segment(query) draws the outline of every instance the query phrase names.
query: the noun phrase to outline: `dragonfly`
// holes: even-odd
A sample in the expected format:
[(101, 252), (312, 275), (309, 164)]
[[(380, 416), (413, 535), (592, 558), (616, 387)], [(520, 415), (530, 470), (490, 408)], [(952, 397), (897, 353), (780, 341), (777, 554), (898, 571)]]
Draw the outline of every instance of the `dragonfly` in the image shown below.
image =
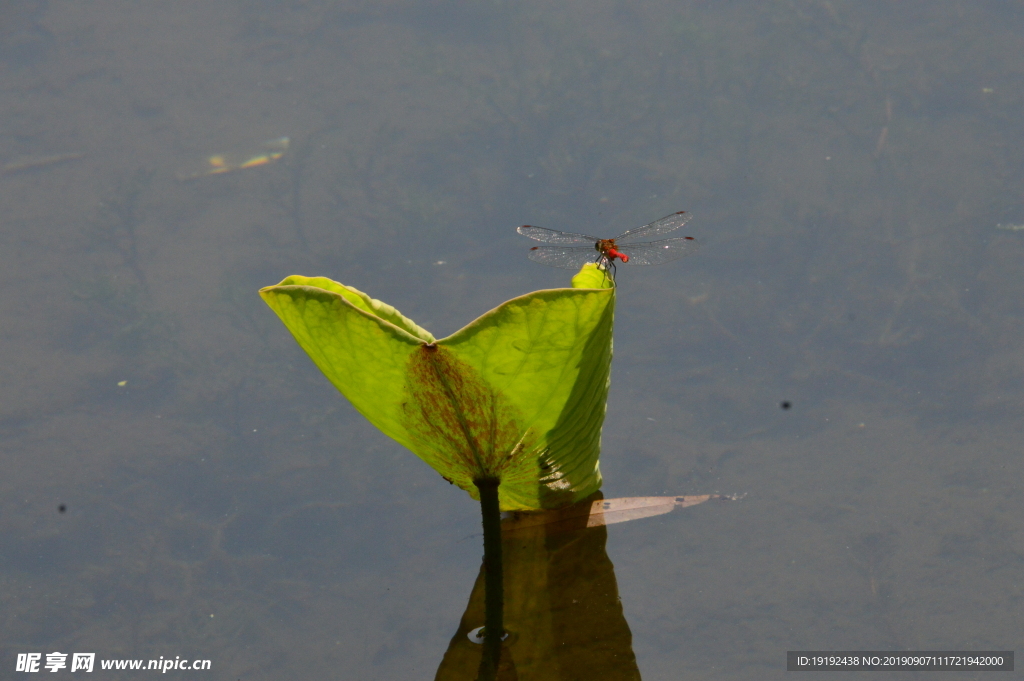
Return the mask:
[(614, 273), (616, 260), (637, 265), (657, 265), (690, 255), (698, 251), (698, 243), (692, 236), (637, 243), (632, 242), (669, 233), (686, 224), (692, 215), (682, 210), (645, 225), (629, 230), (612, 239), (603, 239), (583, 234), (566, 232), (528, 225), (517, 227), (517, 233), (551, 245), (532, 247), (528, 253), (529, 259), (546, 265), (575, 270), (588, 262), (596, 262), (605, 269), (610, 265)]

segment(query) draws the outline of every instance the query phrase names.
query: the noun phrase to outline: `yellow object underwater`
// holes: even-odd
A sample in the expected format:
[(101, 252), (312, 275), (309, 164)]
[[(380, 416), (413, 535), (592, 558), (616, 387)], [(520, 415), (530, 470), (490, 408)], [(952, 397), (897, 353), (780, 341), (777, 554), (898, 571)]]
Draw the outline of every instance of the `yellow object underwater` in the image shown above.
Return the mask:
[(179, 179), (187, 180), (239, 170), (257, 167), (269, 164), (281, 158), (287, 150), (290, 142), (289, 137), (280, 137), (263, 143), (264, 150), (258, 153), (236, 154), (216, 154), (206, 158), (206, 166), (198, 171), (179, 174)]
[(0, 172), (6, 174), (32, 170), (52, 165), (82, 158), (84, 154), (76, 152), (39, 156), (24, 156), (7, 163), (0, 168)]

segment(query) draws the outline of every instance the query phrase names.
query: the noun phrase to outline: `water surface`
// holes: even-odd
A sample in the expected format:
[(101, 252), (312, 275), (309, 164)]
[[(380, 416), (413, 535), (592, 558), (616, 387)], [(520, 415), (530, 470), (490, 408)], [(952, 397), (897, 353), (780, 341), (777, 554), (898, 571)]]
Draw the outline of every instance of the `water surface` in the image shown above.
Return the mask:
[[(351, 3), (230, 0), (187, 4), (49, 0), (0, 8), (0, 164), (39, 160), (1, 175), (0, 295), (0, 578), (2, 663), (9, 670), (21, 652), (95, 652), (98, 658), (210, 658), (209, 678), (432, 679), (473, 588), (481, 556), (478, 506), (409, 453), (374, 430), (326, 383), (255, 292), (294, 273), (332, 277), (387, 301), (441, 338), (515, 294), (568, 284), (568, 273), (529, 262), (514, 226), (524, 223), (609, 236), (681, 209), (696, 215), (683, 231), (703, 242), (698, 256), (656, 268), (620, 267), (614, 367), (602, 458), (606, 497), (747, 492), (744, 500), (611, 527), (607, 544), (643, 678), (782, 678), (787, 649), (1012, 649), (1019, 640), (1024, 547), (1020, 444), (1024, 389), (1024, 232), (995, 226), (1024, 224), (1023, 15), (1007, 3), (898, 3)], [(284, 135), (292, 144), (280, 162), (182, 183), (178, 178), (214, 153), (243, 152)]]

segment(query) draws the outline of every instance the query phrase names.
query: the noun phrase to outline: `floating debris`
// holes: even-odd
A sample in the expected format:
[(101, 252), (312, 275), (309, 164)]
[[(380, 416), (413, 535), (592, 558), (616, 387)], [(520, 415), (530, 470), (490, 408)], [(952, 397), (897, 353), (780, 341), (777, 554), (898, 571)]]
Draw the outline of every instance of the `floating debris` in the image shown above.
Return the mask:
[(204, 168), (197, 171), (179, 174), (178, 179), (183, 180), (188, 180), (267, 165), (281, 158), (288, 149), (290, 141), (289, 137), (281, 137), (262, 143), (263, 150), (255, 153), (251, 152), (238, 154), (216, 154), (208, 157)]
[(737, 501), (744, 498), (747, 494), (706, 494), (701, 495), (654, 497), (639, 497), (606, 499), (590, 502), (582, 502), (557, 510), (530, 512), (511, 512), (505, 515), (502, 525), (504, 534), (532, 527), (565, 523), (588, 527), (593, 527), (624, 522), (668, 513), (677, 508), (684, 508), (713, 500)]
[(20, 157), (2, 166), (0, 170), (4, 174), (9, 174), (38, 169), (44, 167), (79, 159), (85, 156), (83, 153), (73, 152), (75, 153), (67, 153), (38, 156), (26, 156)]
[(1008, 231), (1024, 231), (1024, 224), (1012, 224), (1009, 223), (1005, 224), (997, 224), (996, 227), (998, 229)]

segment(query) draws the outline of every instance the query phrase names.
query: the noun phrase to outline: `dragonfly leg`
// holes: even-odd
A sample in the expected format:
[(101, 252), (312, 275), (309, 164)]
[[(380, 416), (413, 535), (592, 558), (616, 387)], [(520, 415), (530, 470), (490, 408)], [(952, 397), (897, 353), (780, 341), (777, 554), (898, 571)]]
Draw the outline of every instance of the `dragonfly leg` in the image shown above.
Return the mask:
[(610, 267), (611, 273), (611, 278), (614, 283), (617, 272), (614, 260), (609, 258), (603, 254), (600, 254), (595, 261), (599, 268), (600, 268), (607, 272)]

